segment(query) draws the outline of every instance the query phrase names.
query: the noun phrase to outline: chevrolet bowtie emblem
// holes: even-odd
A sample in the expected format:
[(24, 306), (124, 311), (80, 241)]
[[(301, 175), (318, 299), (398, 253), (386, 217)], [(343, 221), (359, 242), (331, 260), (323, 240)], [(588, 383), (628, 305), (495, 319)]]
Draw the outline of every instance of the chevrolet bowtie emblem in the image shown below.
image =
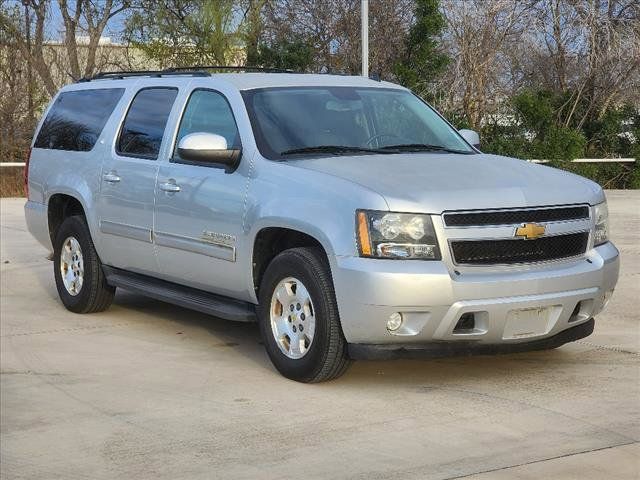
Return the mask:
[(532, 223), (526, 223), (516, 229), (515, 234), (516, 237), (522, 237), (526, 240), (536, 239), (544, 235), (546, 229), (545, 226)]

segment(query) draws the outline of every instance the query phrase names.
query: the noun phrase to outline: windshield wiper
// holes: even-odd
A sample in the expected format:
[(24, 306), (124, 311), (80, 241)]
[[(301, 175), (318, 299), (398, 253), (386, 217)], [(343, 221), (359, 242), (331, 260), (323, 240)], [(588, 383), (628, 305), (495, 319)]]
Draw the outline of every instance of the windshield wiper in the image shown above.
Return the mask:
[(281, 152), (280, 155), (284, 156), (289, 155), (301, 154), (324, 153), (329, 153), (337, 155), (349, 153), (393, 153), (386, 150), (352, 146), (328, 145), (324, 145), (320, 146), (312, 146), (292, 149)]
[(406, 152), (434, 151), (442, 151), (450, 153), (459, 153), (461, 154), (474, 153), (465, 151), (448, 148), (444, 146), (439, 145), (425, 144), (416, 143), (414, 144), (408, 144), (388, 145), (380, 148), (380, 150), (384, 150)]

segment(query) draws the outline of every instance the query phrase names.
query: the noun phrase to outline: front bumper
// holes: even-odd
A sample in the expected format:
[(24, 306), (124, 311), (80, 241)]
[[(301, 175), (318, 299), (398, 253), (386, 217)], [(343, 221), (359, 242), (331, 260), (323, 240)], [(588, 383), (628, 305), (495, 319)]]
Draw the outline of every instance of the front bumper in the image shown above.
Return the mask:
[[(408, 347), (435, 342), (457, 343), (463, 351), (470, 345), (480, 349), (497, 345), (530, 343), (551, 338), (566, 330), (585, 324), (601, 311), (617, 282), (619, 267), (619, 253), (613, 244), (607, 243), (589, 250), (583, 258), (535, 265), (467, 269), (458, 272), (443, 262), (377, 260), (353, 257), (338, 257), (333, 268), (334, 283), (343, 330), (347, 343), (369, 345), (404, 345)], [(545, 310), (546, 322), (543, 328), (526, 335), (514, 331), (513, 311), (539, 309)], [(473, 313), (479, 324), (473, 331), (454, 330), (464, 313)], [(396, 312), (402, 313), (404, 323), (396, 332), (389, 332), (386, 327), (389, 316)]]
[(473, 342), (434, 342), (423, 344), (416, 343), (408, 344), (349, 344), (349, 355), (351, 359), (362, 360), (419, 359), (457, 356), (488, 355), (518, 353), (556, 348), (567, 343), (589, 336), (594, 330), (595, 320), (592, 318), (584, 323), (568, 328), (552, 336), (531, 341), (516, 343), (484, 344)]

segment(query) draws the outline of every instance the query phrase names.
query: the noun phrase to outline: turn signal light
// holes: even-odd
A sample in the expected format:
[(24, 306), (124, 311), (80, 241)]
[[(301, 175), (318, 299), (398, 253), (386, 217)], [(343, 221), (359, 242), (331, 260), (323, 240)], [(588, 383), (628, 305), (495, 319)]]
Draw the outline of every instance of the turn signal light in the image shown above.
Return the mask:
[(367, 215), (361, 210), (358, 214), (358, 238), (360, 249), (362, 255), (371, 256), (372, 252), (370, 240)]

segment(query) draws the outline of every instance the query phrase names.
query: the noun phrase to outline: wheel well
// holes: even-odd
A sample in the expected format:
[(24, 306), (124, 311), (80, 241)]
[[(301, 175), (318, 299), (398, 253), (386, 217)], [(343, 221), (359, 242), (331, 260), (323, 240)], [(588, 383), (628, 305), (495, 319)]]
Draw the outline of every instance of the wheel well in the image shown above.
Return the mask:
[(253, 275), (254, 287), (257, 292), (265, 271), (270, 262), (280, 253), (288, 249), (299, 247), (317, 247), (321, 249), (326, 256), (326, 252), (319, 241), (313, 237), (300, 231), (286, 228), (274, 227), (269, 227), (261, 230), (256, 237), (254, 244), (253, 255)]
[(55, 235), (58, 229), (64, 220), (70, 216), (77, 215), (81, 215), (85, 216), (85, 213), (81, 203), (75, 198), (69, 195), (61, 194), (55, 194), (49, 199), (48, 208), (48, 218), (49, 232), (52, 242), (54, 241)]

